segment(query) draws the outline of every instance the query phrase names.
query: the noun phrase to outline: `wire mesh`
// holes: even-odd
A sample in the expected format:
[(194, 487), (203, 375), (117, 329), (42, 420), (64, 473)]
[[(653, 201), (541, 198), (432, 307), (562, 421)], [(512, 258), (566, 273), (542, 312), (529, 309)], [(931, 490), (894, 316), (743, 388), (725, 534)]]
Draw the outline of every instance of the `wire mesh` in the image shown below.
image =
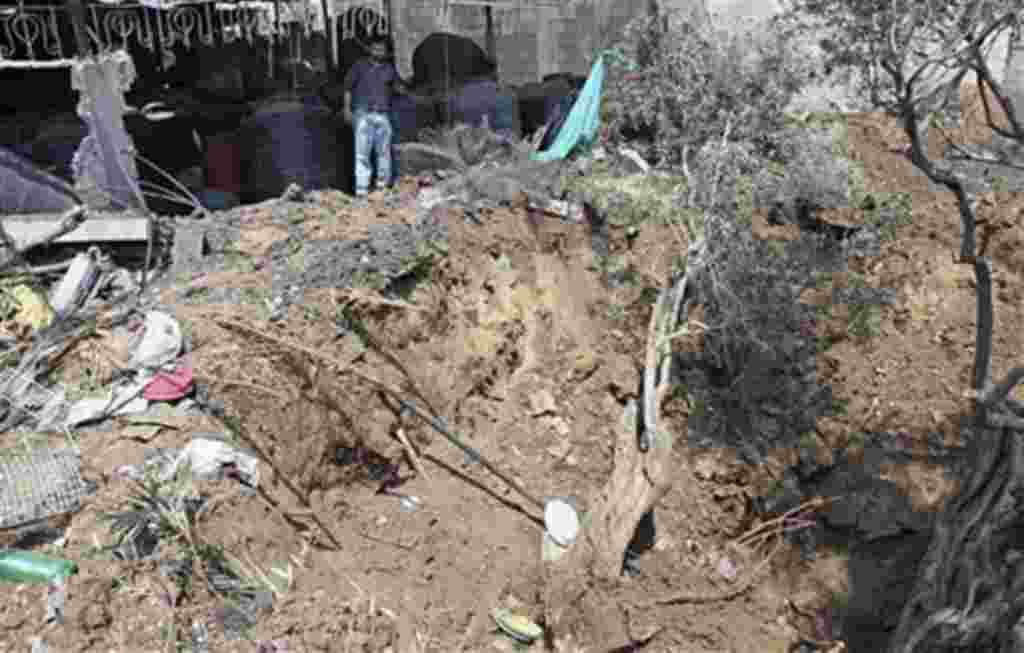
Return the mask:
[(82, 497), (89, 493), (89, 486), (80, 475), (80, 453), (73, 449), (41, 449), (23, 453), (5, 452), (0, 459), (0, 529), (20, 526), (56, 515), (75, 511), (80, 507)]
[(31, 376), (10, 369), (0, 372), (0, 414), (7, 416), (14, 414), (30, 421), (35, 428), (54, 428), (68, 435), (70, 435), (63, 421), (68, 415), (69, 406), (62, 392), (52, 390), (33, 380)]
[[(78, 509), (82, 497), (89, 489), (81, 477), (79, 452), (73, 447), (55, 449), (42, 445), (47, 439), (34, 436), (31, 431), (16, 431), (12, 429), (3, 434), (4, 446), (0, 450), (0, 529), (19, 526)], [(62, 391), (50, 389), (35, 381), (30, 374), (11, 369), (0, 372), (0, 414), (6, 425), (24, 424), (39, 431), (54, 430), (64, 434), (70, 443), (71, 435), (65, 424), (69, 406)]]

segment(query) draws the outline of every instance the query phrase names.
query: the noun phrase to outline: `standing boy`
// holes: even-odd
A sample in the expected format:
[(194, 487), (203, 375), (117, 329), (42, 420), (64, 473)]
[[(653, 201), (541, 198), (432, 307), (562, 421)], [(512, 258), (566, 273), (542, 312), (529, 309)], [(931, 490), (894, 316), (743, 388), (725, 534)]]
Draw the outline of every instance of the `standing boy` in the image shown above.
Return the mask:
[(391, 103), (395, 92), (407, 93), (408, 89), (401, 80), (394, 64), (390, 59), (387, 45), (382, 40), (371, 43), (370, 57), (359, 61), (349, 70), (344, 82), (344, 100), (343, 117), (354, 129), (356, 197), (365, 197), (370, 190), (369, 185), (372, 173), (371, 162), (371, 153), (375, 153), (377, 162), (377, 188), (385, 187), (390, 188), (393, 183), (391, 153), (393, 129), (390, 120)]

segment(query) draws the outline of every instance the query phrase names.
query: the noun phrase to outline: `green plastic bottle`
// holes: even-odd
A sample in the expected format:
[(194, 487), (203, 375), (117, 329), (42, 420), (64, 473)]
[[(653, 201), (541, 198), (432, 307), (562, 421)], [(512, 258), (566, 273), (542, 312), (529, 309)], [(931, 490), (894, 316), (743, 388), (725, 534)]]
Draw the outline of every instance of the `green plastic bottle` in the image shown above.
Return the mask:
[(0, 582), (17, 583), (36, 583), (43, 584), (67, 578), (77, 572), (77, 566), (74, 562), (29, 551), (9, 549), (0, 550)]

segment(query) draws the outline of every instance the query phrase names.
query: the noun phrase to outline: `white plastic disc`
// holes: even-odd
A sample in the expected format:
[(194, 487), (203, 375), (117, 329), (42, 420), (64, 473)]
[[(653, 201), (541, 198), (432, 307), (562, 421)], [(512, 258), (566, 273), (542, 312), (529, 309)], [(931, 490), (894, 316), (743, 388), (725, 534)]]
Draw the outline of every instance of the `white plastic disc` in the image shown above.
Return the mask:
[(554, 499), (545, 504), (545, 528), (553, 541), (563, 547), (569, 547), (578, 535), (580, 525), (576, 510), (566, 501), (559, 499)]

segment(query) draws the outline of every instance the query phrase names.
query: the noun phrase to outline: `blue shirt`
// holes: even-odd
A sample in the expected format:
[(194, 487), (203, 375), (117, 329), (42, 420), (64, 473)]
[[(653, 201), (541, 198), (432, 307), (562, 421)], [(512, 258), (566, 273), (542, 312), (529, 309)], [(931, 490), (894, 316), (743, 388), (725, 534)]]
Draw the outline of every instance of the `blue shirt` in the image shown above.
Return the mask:
[(390, 62), (377, 63), (369, 59), (363, 59), (354, 64), (346, 76), (344, 83), (344, 90), (352, 94), (352, 106), (354, 112), (359, 110), (386, 113), (390, 111), (393, 93), (391, 85), (400, 79), (394, 64)]

